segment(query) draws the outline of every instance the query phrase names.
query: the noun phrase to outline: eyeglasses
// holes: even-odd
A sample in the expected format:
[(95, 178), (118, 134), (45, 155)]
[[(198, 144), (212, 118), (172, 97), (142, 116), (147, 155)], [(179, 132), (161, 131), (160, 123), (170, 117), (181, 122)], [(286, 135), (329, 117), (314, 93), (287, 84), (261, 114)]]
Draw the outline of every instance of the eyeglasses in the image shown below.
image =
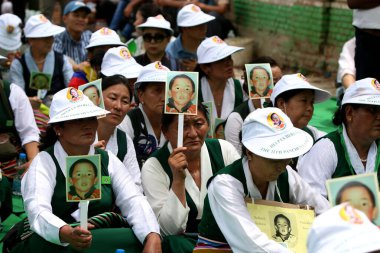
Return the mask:
[(161, 34), (152, 34), (146, 33), (148, 34), (143, 34), (143, 38), (144, 42), (150, 42), (152, 43), (153, 41), (159, 43), (163, 41), (166, 37), (165, 35)]

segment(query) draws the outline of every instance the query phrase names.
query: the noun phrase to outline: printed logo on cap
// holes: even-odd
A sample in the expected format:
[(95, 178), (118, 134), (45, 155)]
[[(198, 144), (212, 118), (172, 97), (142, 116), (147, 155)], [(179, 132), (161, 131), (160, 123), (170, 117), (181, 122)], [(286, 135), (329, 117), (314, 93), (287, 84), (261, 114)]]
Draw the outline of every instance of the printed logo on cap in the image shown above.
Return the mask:
[(83, 92), (80, 90), (75, 89), (75, 88), (72, 87), (68, 89), (67, 94), (66, 96), (69, 101), (72, 102), (77, 102), (82, 100), (83, 98)]
[(110, 29), (105, 27), (104, 27), (100, 29), (99, 33), (102, 35), (110, 35), (112, 33)]
[(213, 42), (218, 44), (222, 44), (225, 42), (217, 36), (213, 36), (212, 39)]
[(201, 10), (198, 6), (194, 5), (191, 7), (191, 10), (194, 12), (200, 12)]
[(378, 90), (380, 90), (380, 84), (378, 80), (377, 79), (373, 79), (371, 83), (374, 88)]
[(13, 32), (15, 28), (14, 26), (10, 25), (9, 24), (6, 28), (7, 33), (13, 33)]
[(156, 61), (155, 68), (161, 70), (165, 70), (166, 66), (165, 68), (161, 63), (161, 62), (158, 61), (157, 63)]
[(48, 22), (48, 20), (45, 16), (41, 14), (40, 16), (39, 14), (39, 18), (42, 23), (44, 23)]
[(298, 73), (297, 76), (298, 77), (305, 81), (307, 81), (306, 77), (300, 73)]
[(159, 20), (163, 20), (165, 18), (160, 14), (154, 17), (154, 18)]
[(277, 129), (284, 129), (285, 125), (284, 119), (279, 115), (276, 113), (270, 113), (269, 115), (268, 113), (267, 120), (269, 125)]
[(123, 48), (121, 49), (120, 50), (120, 56), (123, 58), (127, 60), (131, 58), (132, 57), (128, 49), (127, 48)]
[(344, 205), (339, 212), (340, 217), (345, 221), (346, 221), (352, 224), (361, 224), (363, 223), (363, 219), (361, 217), (357, 212), (352, 206), (347, 204), (348, 205)]

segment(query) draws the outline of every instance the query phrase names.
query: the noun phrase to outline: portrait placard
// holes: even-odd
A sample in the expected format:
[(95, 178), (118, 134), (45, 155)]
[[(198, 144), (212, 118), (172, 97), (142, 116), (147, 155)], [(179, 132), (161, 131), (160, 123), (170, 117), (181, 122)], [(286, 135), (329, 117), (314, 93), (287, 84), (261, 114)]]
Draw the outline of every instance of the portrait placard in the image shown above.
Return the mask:
[(248, 83), (249, 96), (251, 100), (252, 99), (269, 98), (273, 91), (274, 84), (273, 83), (273, 77), (270, 64), (268, 63), (263, 63), (261, 64), (245, 64), (246, 74), (246, 79)]
[(214, 123), (214, 138), (221, 139), (225, 139), (224, 131), (225, 121), (227, 120), (220, 118), (215, 118)]
[(87, 83), (79, 86), (78, 89), (82, 91), (84, 95), (86, 95), (94, 104), (95, 105), (103, 109), (105, 109), (104, 107), (104, 103), (102, 91), (102, 84), (101, 86), (102, 79), (99, 79), (92, 82)]
[(48, 91), (51, 89), (52, 75), (47, 73), (39, 72), (33, 72), (35, 71), (31, 72), (29, 84), (29, 88), (36, 90), (44, 90)]
[(213, 110), (213, 102), (211, 101), (206, 101), (201, 103), (204, 105), (205, 105), (208, 112), (209, 128), (208, 135), (207, 133), (207, 138), (213, 138), (213, 133), (214, 133), (213, 129), (214, 129)]

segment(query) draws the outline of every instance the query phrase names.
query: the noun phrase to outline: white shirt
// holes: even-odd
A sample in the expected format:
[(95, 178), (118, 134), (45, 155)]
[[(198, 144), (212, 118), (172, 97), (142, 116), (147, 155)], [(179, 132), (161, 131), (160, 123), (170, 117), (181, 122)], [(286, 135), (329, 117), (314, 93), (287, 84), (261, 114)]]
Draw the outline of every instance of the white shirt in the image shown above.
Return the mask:
[[(284, 252), (290, 252), (281, 245), (269, 239), (256, 225), (252, 219), (246, 207), (244, 189), (242, 183), (231, 175), (224, 174), (216, 176), (210, 184), (208, 190), (208, 198), (212, 212), (218, 225), (234, 253), (247, 252), (245, 253), (256, 252), (269, 252), (273, 253)], [(290, 203), (301, 204), (307, 204), (315, 207), (317, 214), (321, 213), (329, 208), (329, 202), (319, 194), (311, 189), (298, 175), (294, 170), (287, 166), (289, 186), (289, 191)], [(274, 200), (276, 181), (269, 182), (267, 196), (261, 196), (260, 192), (254, 183), (248, 166), (248, 162), (245, 157), (242, 161), (244, 172), (247, 182), (247, 187), (252, 199), (259, 199)]]
[(353, 25), (361, 29), (380, 29), (380, 6), (379, 6), (369, 9), (354, 9), (353, 12)]
[[(142, 105), (140, 104), (139, 103), (139, 107), (143, 115), (143, 116), (148, 134), (153, 136), (155, 138), (157, 145), (157, 147), (161, 147), (165, 144), (166, 140), (166, 139), (161, 131), (160, 140), (157, 140), (155, 133), (152, 126), (151, 125), (149, 119), (143, 109)], [(133, 126), (130, 118), (127, 114), (126, 116), (123, 121), (122, 121), (118, 127), (119, 128), (125, 132), (128, 133), (126, 134), (132, 138), (130, 139), (135, 139)]]
[[(241, 156), (242, 152), (242, 148), (241, 141), (239, 135), (242, 129), (242, 127), (244, 120), (240, 115), (240, 114), (236, 112), (232, 112), (228, 117), (225, 126), (224, 130), (225, 138), (228, 141), (234, 146)], [(249, 99), (248, 102), (249, 111), (250, 113), (254, 111), (256, 109), (255, 108), (251, 99)]]
[(356, 37), (352, 38), (343, 45), (342, 51), (340, 54), (338, 62), (339, 68), (338, 67), (337, 77), (337, 81), (338, 83), (342, 83), (342, 78), (343, 80), (344, 75), (349, 74), (355, 76), (356, 76), (355, 59)]
[[(127, 150), (127, 152), (122, 162), (129, 172), (132, 177), (133, 180), (140, 190), (141, 194), (143, 191), (141, 181), (141, 174), (139, 166), (137, 160), (134, 146), (133, 142), (130, 137), (126, 134)], [(106, 146), (106, 150), (111, 152), (115, 155), (117, 155), (118, 151), (117, 138), (117, 129), (116, 127), (114, 132), (111, 136)]]
[[(224, 90), (222, 106), (221, 113), (220, 117), (218, 117), (216, 109), (216, 107), (213, 95), (210, 86), (206, 77), (202, 77), (200, 86), (202, 91), (203, 100), (204, 102), (211, 101), (214, 109), (213, 112), (212, 119), (218, 118), (227, 119), (227, 118), (234, 109), (235, 101), (235, 94), (234, 81), (232, 77), (228, 79)], [(246, 95), (242, 90), (243, 94), (243, 101), (247, 99)]]
[[(185, 231), (190, 209), (187, 205), (185, 208), (171, 188), (169, 190), (170, 180), (157, 158), (152, 157), (147, 160), (142, 168), (142, 180), (144, 191), (150, 204), (158, 219), (161, 229), (162, 235), (174, 235), (179, 234)], [(203, 144), (201, 151), (201, 189), (199, 189), (188, 170), (186, 170), (185, 188), (191, 197), (197, 207), (198, 213), (197, 220), (202, 217), (203, 211), (204, 199), (207, 193), (207, 187), (206, 185), (209, 178), (213, 176), (210, 159), (206, 144)], [(226, 166), (240, 158), (239, 154), (231, 144), (223, 140), (219, 140), (222, 152), (224, 163)], [(168, 147), (170, 152), (172, 152), (172, 148), (169, 142)]]
[[(52, 213), (51, 201), (56, 183), (56, 173), (54, 161), (47, 152), (41, 151), (33, 160), (27, 172), (22, 180), (22, 193), (26, 210), (32, 230), (48, 241), (60, 245), (68, 245), (60, 243), (59, 234), (59, 229), (67, 223)], [(109, 153), (109, 164), (108, 169), (112, 187), (115, 197), (115, 202), (128, 222), (132, 227), (134, 233), (141, 243), (142, 243), (147, 235), (152, 232), (159, 233), (159, 226), (153, 212), (146, 199), (135, 185), (129, 173), (125, 173), (124, 165), (111, 153)], [(58, 141), (54, 146), (54, 154), (61, 168), (63, 175), (66, 175), (66, 162), (65, 158), (68, 156)], [(94, 155), (94, 148), (91, 146), (89, 155)]]
[[(338, 157), (333, 143), (330, 139), (324, 138), (317, 142), (308, 153), (307, 153), (298, 161), (297, 168), (299, 175), (314, 189), (319, 192), (325, 197), (327, 197), (327, 192), (325, 184), (326, 180), (331, 178), (335, 171), (338, 161)], [(356, 150), (349, 138), (345, 128), (343, 125), (343, 137), (346, 145), (349, 158), (354, 169), (357, 174), (371, 173), (375, 171), (375, 166), (377, 151), (377, 147), (375, 142), (373, 142), (369, 150), (365, 169)]]
[(21, 144), (24, 145), (31, 142), (39, 142), (40, 137), (39, 136), (40, 132), (35, 122), (33, 110), (30, 103), (28, 98), (23, 90), (17, 85), (12, 83), (10, 86), (10, 92), (9, 101), (14, 115), (14, 119), (15, 127), (21, 140)]

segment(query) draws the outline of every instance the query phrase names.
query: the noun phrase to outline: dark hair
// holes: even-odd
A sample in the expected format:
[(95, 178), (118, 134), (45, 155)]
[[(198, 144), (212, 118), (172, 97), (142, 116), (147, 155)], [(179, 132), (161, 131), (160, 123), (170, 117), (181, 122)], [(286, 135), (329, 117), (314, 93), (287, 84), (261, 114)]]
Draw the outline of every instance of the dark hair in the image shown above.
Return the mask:
[[(167, 114), (163, 113), (161, 120), (161, 129), (164, 133), (168, 131), (169, 129), (169, 125), (174, 121), (177, 116), (176, 114)], [(210, 123), (208, 115), (207, 107), (201, 103), (198, 103), (197, 109), (198, 111), (203, 113), (206, 119), (208, 125), (210, 125)]]
[(191, 78), (185, 74), (182, 74), (178, 75), (171, 79), (170, 83), (169, 84), (169, 89), (170, 91), (176, 79), (182, 78), (185, 79), (189, 80), (191, 82), (193, 94), (195, 91), (195, 84), (193, 80), (191, 79), (193, 78)]
[(339, 107), (338, 107), (334, 114), (332, 121), (334, 125), (339, 126), (343, 124), (343, 123), (345, 124), (347, 123), (346, 114), (346, 109), (349, 105), (350, 106), (354, 109), (357, 109), (362, 105), (358, 104), (345, 104)]
[(266, 73), (268, 77), (268, 79), (270, 79), (270, 75), (269, 71), (265, 68), (261, 66), (255, 66), (255, 67), (251, 69), (249, 77), (252, 79), (253, 74), (255, 70), (261, 70), (259, 69), (264, 70), (265, 70)]
[(286, 216), (282, 214), (279, 214), (275, 216), (274, 221), (275, 226), (276, 224), (278, 219), (282, 218), (285, 219), (288, 224), (289, 227), (291, 227), (291, 225), (290, 221)]
[(93, 84), (88, 86), (84, 89), (83, 90), (83, 94), (87, 89), (91, 88), (95, 88), (98, 96), (100, 96), (100, 92), (97, 86)]
[(138, 12), (139, 10), (145, 22), (148, 18), (148, 17), (152, 17), (156, 16), (160, 14), (163, 15), (163, 14), (160, 8), (157, 4), (153, 3), (143, 3), (137, 10)]
[(296, 89), (292, 90), (289, 90), (279, 94), (275, 99), (273, 107), (278, 107), (277, 104), (278, 99), (281, 98), (286, 102), (288, 102), (290, 99), (304, 91), (306, 90), (304, 89)]
[(132, 88), (130, 87), (128, 79), (122, 75), (118, 74), (110, 76), (104, 76), (102, 79), (102, 91), (103, 91), (114, 85), (118, 84), (122, 84), (126, 86), (132, 100), (132, 96), (133, 98)]
[(280, 67), (276, 61), (272, 58), (269, 56), (260, 56), (262, 57), (258, 57), (254, 59), (253, 59), (251, 63), (269, 63), (271, 67)]
[(91, 165), (94, 171), (95, 177), (99, 176), (98, 175), (98, 173), (96, 165), (91, 161), (87, 159), (83, 158), (82, 159), (76, 160), (71, 166), (69, 170), (69, 176), (71, 179), (74, 169), (74, 167), (78, 164), (82, 163), (86, 163)]
[(41, 133), (40, 138), (39, 150), (44, 150), (54, 145), (58, 138), (54, 130), (54, 126), (58, 125), (62, 127), (63, 129), (64, 125), (64, 122), (60, 122), (56, 123), (50, 124), (47, 126), (46, 132), (42, 135)]
[(93, 55), (91, 59), (90, 60), (90, 64), (94, 69), (98, 68), (99, 70), (101, 67), (101, 66), (104, 56), (107, 51), (105, 48), (101, 47), (96, 47), (93, 51)]
[(350, 188), (357, 187), (361, 187), (365, 189), (368, 193), (374, 207), (376, 206), (376, 203), (374, 194), (368, 186), (358, 181), (353, 181), (345, 184), (339, 191), (336, 197), (335, 202), (336, 204), (340, 204), (342, 200), (342, 196), (344, 191)]

